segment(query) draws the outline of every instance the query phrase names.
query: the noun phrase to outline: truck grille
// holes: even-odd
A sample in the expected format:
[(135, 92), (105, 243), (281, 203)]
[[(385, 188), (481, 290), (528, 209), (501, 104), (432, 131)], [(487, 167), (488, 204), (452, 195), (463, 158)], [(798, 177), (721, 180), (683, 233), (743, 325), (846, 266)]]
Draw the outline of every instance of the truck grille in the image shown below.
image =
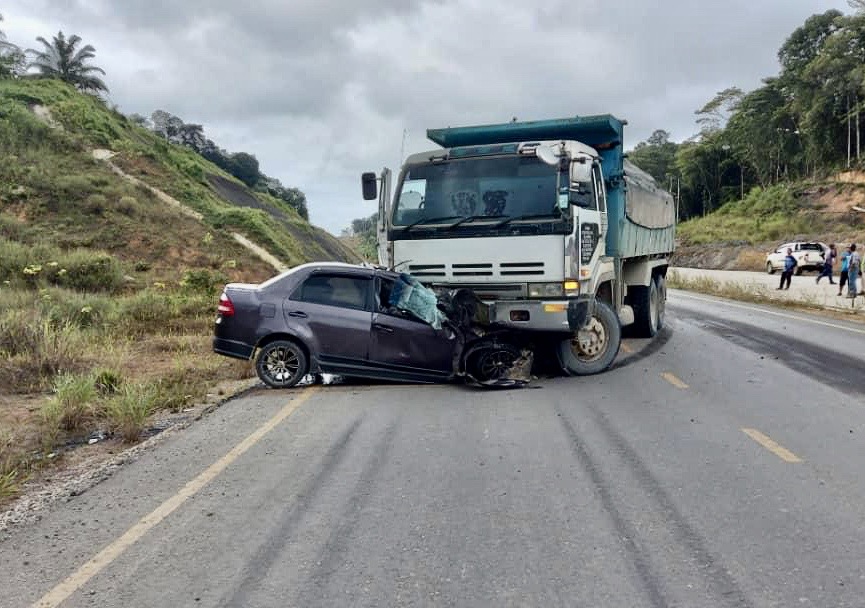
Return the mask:
[(450, 265), (442, 264), (415, 264), (407, 266), (409, 273), (421, 279), (430, 278), (452, 277), (456, 278), (477, 277), (491, 277), (495, 276), (508, 277), (522, 277), (543, 276), (545, 271), (543, 262), (504, 262), (497, 265), (490, 263), (455, 263)]

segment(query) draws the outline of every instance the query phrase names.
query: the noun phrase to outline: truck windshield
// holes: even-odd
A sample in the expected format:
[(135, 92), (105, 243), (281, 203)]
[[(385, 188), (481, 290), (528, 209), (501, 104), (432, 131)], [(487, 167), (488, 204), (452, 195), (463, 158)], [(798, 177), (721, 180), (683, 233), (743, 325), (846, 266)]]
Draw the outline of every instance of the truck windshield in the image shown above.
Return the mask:
[(427, 221), (431, 224), (441, 223), (445, 227), (453, 224), (452, 218), (472, 218), (472, 225), (487, 218), (498, 223), (504, 218), (530, 218), (537, 221), (561, 219), (563, 210), (558, 207), (557, 186), (557, 169), (533, 157), (511, 156), (491, 158), (476, 158), (410, 166), (405, 171), (399, 197), (395, 203), (393, 214), (393, 225), (402, 227), (418, 225)]

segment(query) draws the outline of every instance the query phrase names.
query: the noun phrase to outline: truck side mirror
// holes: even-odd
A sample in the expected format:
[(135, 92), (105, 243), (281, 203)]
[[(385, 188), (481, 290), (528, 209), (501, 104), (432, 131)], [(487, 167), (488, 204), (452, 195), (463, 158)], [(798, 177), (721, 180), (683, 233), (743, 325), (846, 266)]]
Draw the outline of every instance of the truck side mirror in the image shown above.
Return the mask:
[(375, 173), (371, 172), (366, 172), (362, 174), (362, 191), (364, 200), (374, 200), (378, 197), (377, 188), (377, 177)]
[(571, 182), (569, 189), (569, 201), (571, 205), (583, 208), (592, 208), (594, 204), (593, 198), (594, 196), (589, 182)]
[(570, 164), (570, 182), (591, 183), (592, 179), (592, 166), (590, 162), (576, 160)]

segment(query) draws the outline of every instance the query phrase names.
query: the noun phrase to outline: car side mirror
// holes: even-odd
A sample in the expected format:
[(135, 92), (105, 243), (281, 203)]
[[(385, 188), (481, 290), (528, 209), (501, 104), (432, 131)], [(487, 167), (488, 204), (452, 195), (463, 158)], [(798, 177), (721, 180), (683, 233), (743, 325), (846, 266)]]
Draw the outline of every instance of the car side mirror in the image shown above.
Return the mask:
[(377, 177), (375, 173), (371, 172), (366, 172), (362, 174), (362, 191), (364, 200), (374, 200), (378, 197), (377, 184)]

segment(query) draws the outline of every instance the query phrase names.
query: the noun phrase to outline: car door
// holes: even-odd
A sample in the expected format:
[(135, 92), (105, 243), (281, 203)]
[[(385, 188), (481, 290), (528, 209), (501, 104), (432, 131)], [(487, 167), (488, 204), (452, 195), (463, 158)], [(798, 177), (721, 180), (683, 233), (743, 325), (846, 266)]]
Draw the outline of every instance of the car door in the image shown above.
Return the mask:
[(349, 373), (363, 369), (367, 362), (372, 317), (371, 308), (373, 275), (343, 273), (330, 271), (315, 271), (306, 278), (283, 303), (286, 324), (310, 349), (311, 353), (324, 371), (334, 373)]
[(772, 263), (775, 268), (783, 269), (784, 265), (784, 260), (786, 256), (786, 249), (791, 246), (788, 244), (784, 244), (777, 248), (772, 257)]
[(428, 324), (408, 314), (396, 310), (387, 305), (394, 281), (392, 277), (379, 276), (376, 280), (375, 312), (373, 312), (369, 356), (371, 368), (380, 370), (384, 377), (406, 380), (440, 380), (451, 376), (453, 372), (453, 359), (458, 342), (447, 330), (436, 330)]

